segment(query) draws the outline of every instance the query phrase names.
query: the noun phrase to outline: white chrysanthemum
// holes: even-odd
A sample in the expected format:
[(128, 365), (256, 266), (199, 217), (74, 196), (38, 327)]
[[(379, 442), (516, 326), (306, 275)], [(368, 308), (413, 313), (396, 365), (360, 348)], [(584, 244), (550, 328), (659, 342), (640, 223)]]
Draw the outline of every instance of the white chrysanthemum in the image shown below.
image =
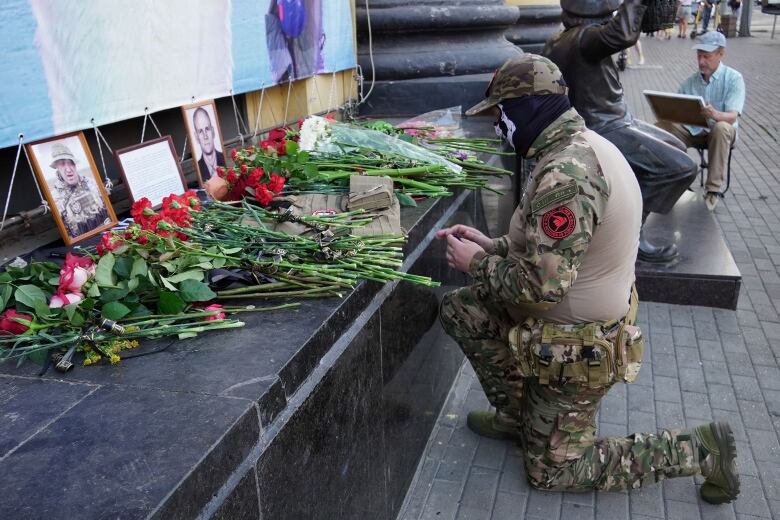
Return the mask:
[(330, 122), (324, 118), (316, 116), (309, 116), (303, 123), (300, 132), (299, 146), (301, 150), (307, 151), (311, 151), (316, 149), (318, 143), (327, 142), (330, 135)]

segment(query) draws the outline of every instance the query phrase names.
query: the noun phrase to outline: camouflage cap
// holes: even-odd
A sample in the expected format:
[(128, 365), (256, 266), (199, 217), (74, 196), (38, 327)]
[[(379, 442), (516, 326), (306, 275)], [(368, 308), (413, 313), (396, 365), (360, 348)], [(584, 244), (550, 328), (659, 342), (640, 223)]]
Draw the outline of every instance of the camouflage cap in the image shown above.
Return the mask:
[(567, 94), (567, 88), (560, 71), (556, 65), (547, 58), (533, 54), (525, 53), (508, 60), (496, 71), (485, 93), (486, 99), (471, 108), (464, 113), (468, 116), (475, 115), (497, 104), (503, 100), (531, 95)]

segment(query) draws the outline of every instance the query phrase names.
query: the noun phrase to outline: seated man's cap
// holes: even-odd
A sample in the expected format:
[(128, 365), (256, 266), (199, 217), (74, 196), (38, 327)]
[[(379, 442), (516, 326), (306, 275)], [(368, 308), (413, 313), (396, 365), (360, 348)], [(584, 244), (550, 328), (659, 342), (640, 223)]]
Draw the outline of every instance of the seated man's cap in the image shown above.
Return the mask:
[(531, 95), (538, 95), (567, 94), (566, 84), (559, 69), (553, 62), (546, 58), (535, 54), (524, 53), (508, 60), (496, 71), (485, 93), (486, 99), (482, 101), (465, 112), (468, 117), (480, 113), (504, 100)]
[(55, 143), (52, 147), (51, 151), (52, 157), (52, 162), (50, 165), (51, 168), (56, 169), (56, 161), (63, 159), (67, 159), (71, 160), (74, 164), (77, 162), (75, 157), (67, 146), (61, 143)]
[(726, 48), (726, 39), (724, 35), (717, 31), (710, 31), (699, 37), (697, 41), (697, 44), (692, 47), (695, 50), (701, 50), (707, 52), (712, 52), (722, 47)]

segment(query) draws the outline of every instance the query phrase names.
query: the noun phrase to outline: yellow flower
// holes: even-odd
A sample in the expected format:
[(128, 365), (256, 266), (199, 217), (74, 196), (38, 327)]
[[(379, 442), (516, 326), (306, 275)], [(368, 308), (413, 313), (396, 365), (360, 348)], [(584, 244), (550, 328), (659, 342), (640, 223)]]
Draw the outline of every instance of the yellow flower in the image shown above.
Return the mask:
[(120, 361), (120, 357), (118, 355), (114, 354), (112, 354), (110, 358), (110, 360), (111, 364), (115, 364), (119, 362)]

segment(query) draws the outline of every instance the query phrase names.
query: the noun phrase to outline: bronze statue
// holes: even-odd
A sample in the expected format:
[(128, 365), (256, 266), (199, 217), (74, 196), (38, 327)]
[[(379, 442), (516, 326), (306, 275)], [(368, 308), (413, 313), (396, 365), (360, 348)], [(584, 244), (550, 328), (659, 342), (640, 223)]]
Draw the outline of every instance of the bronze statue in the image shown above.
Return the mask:
[[(667, 213), (695, 178), (697, 171), (695, 162), (687, 155), (684, 144), (671, 134), (643, 121), (634, 118), (627, 107), (619, 77), (612, 55), (635, 44), (639, 38), (642, 17), (646, 9), (643, 0), (561, 0), (564, 30), (552, 36), (546, 44), (543, 54), (559, 66), (569, 87), (569, 96), (572, 104), (584, 118), (588, 128), (595, 131), (617, 146), (630, 164), (639, 183), (643, 201), (643, 223), (650, 212)], [(676, 244), (652, 245), (642, 233), (640, 239), (638, 259), (651, 262), (668, 262), (677, 256)]]

